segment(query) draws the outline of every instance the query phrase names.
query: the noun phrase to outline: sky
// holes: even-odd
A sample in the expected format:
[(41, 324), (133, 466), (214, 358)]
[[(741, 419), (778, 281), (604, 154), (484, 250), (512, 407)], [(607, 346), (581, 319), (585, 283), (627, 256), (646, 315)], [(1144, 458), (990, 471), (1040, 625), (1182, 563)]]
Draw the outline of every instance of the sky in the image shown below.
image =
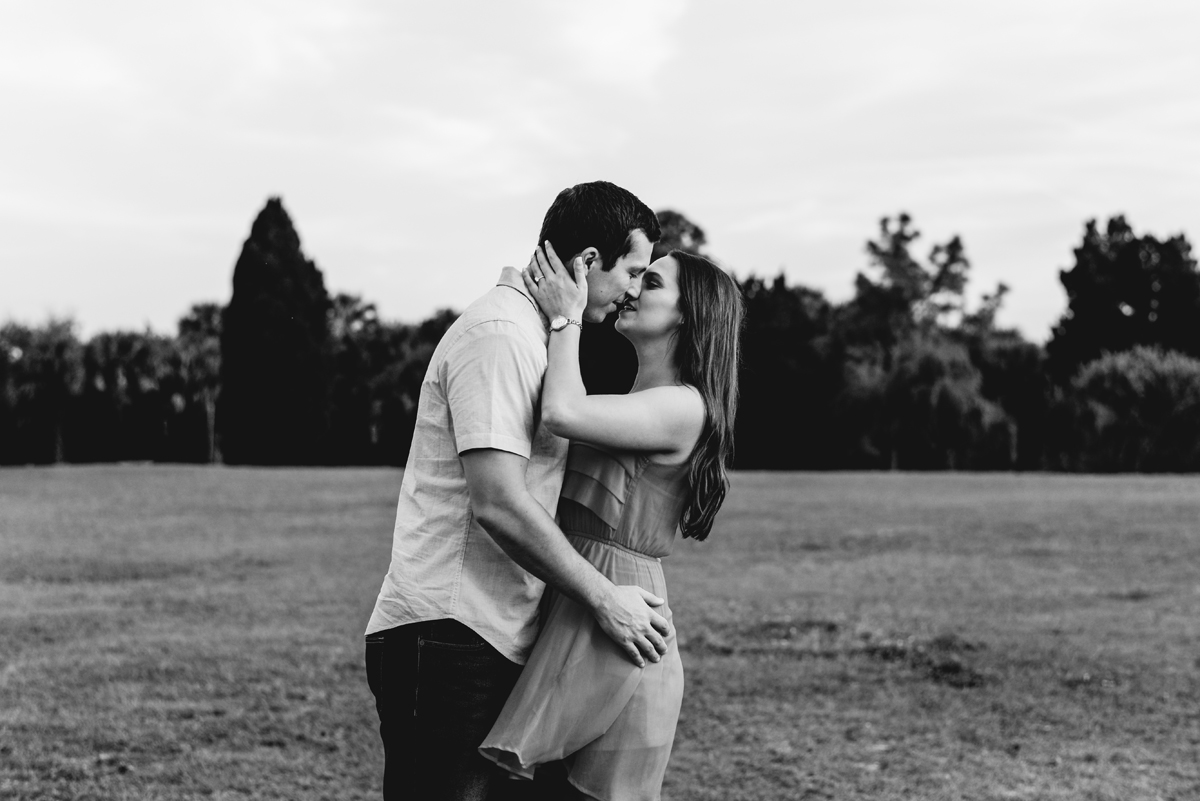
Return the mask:
[(628, 188), (654, 208), (679, 210), (706, 230), (710, 253), (739, 277), (778, 275), (845, 301), (882, 217), (908, 211), (920, 231), (919, 254), (958, 234), (971, 261), (971, 300), (1003, 281), (1012, 288), (999, 320), (1042, 342), (1067, 305), (1057, 272), (1070, 266), (1086, 220), (1124, 213), (1139, 233), (1200, 235), (1200, 3), (1090, 0), (755, 2), (669, 0), (417, 2), (216, 0), (194, 3), (0, 0), (0, 319), (32, 323), (69, 315), (84, 336), (115, 328), (170, 332), (192, 303), (229, 300), (233, 267), (254, 218), (269, 196), (280, 196), (330, 291), (362, 295), (387, 319), (415, 322), (444, 307), (461, 308), (493, 284), (502, 265), (527, 263), (546, 208), (563, 186), (604, 178)]

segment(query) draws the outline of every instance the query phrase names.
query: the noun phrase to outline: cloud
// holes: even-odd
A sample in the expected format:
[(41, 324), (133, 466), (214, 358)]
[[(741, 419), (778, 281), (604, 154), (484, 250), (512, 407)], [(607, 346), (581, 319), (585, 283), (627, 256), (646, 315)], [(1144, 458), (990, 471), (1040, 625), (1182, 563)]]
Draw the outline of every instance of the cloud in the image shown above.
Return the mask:
[(581, 76), (593, 82), (643, 94), (653, 94), (653, 81), (661, 69), (678, 54), (679, 46), (676, 30), (687, 5), (681, 0), (610, 0), (604, 3), (549, 3), (545, 9), (557, 23), (557, 50)]
[[(475, 197), (500, 197), (526, 194), (548, 182), (557, 183), (564, 165), (595, 159), (596, 154), (615, 153), (630, 140), (632, 124), (655, 97), (659, 69), (676, 53), (672, 27), (684, 10), (683, 2), (671, 0), (647, 3), (620, 2), (607, 4), (517, 3), (501, 12), (479, 5), (470, 20), (455, 26), (452, 43), (439, 34), (426, 41), (407, 41), (410, 48), (402, 62), (392, 62), (392, 69), (410, 69), (426, 60), (437, 60), (440, 68), (423, 74), (420, 82), (402, 76), (387, 82), (399, 92), (377, 94), (369, 152), (391, 170), (446, 182)], [(463, 11), (460, 3), (422, 20), (422, 28), (439, 31), (438, 17)], [(496, 37), (497, 29), (522, 33)]]
[[(21, 252), (29, 269), (146, 271), (168, 251), (179, 276), (227, 273), (227, 259), (263, 197), (282, 192), (317, 259), (347, 273), (448, 258), (421, 243), (441, 241), (469, 213), (483, 241), (507, 258), (518, 227), (535, 224), (547, 198), (565, 183), (604, 176), (678, 209), (704, 226), (719, 258), (748, 267), (805, 264), (805, 277), (845, 291), (879, 216), (907, 208), (936, 241), (960, 231), (980, 270), (1014, 284), (1013, 310), (1031, 293), (1059, 304), (1055, 280), (1086, 217), (1126, 210), (1139, 228), (1170, 233), (1194, 222), (1200, 173), (1200, 105), (1191, 101), (1200, 65), (1194, 3), (1017, 0), (989, 6), (944, 0), (849, 0), (836, 4), (659, 0), (602, 2), (445, 0), (427, 4), (331, 0), (221, 0), (199, 3), (49, 1), (7, 4), (0, 32), (0, 92), (6, 107), (0, 134), (0, 219), (9, 252)], [(363, 281), (357, 290), (381, 302), (401, 296), (410, 316), (446, 303), (478, 263), (474, 253), (464, 266), (445, 261), (444, 282), (419, 290)], [(79, 293), (80, 314), (114, 320), (124, 313)], [(109, 301), (140, 310), (161, 301), (132, 294)], [(73, 236), (86, 241), (74, 252), (62, 244)], [(56, 279), (55, 286), (69, 293), (77, 282)]]
[(28, 91), (47, 92), (80, 96), (96, 92), (121, 92), (131, 84), (131, 76), (117, 58), (105, 49), (87, 42), (69, 41), (42, 43), (27, 40), (8, 41), (0, 40), (0, 84)]
[(389, 124), (390, 131), (377, 146), (383, 159), (395, 169), (423, 173), (451, 180), (489, 178), (518, 179), (522, 166), (519, 151), (503, 130), (503, 120), (451, 114), (428, 108), (397, 105), (383, 107), (380, 114)]

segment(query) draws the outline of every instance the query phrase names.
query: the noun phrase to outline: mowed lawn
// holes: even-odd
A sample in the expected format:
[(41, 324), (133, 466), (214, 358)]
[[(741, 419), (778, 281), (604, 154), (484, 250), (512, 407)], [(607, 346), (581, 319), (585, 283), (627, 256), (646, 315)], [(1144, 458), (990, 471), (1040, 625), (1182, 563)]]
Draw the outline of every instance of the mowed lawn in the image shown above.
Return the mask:
[[(668, 799), (1200, 799), (1200, 478), (901, 474), (740, 474), (709, 542), (681, 541), (666, 567), (689, 686), (665, 793)], [(253, 798), (346, 799), (378, 797), (382, 753), (362, 666), (362, 632), (387, 565), (399, 470), (281, 470), (152, 466), (0, 469), (0, 798), (129, 799)]]

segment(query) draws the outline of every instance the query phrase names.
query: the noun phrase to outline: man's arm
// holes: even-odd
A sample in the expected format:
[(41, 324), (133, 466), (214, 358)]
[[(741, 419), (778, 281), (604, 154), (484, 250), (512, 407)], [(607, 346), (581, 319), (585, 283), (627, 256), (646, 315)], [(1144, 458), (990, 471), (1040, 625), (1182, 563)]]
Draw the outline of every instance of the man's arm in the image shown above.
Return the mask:
[(670, 623), (652, 608), (665, 602), (638, 586), (615, 586), (573, 548), (545, 510), (529, 493), (525, 485), (526, 459), (516, 454), (494, 449), (480, 448), (461, 453), (473, 513), (483, 528), (517, 564), (590, 610), (605, 633), (616, 642), (639, 667), (644, 667), (646, 658), (656, 663), (666, 651), (665, 636), (670, 632)]

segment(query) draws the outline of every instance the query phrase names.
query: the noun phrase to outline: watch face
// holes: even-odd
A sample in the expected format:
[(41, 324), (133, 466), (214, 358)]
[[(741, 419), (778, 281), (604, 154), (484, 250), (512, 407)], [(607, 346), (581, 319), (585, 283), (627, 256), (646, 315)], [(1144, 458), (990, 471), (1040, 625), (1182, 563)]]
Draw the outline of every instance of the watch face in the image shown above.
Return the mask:
[(550, 325), (551, 330), (556, 331), (562, 330), (568, 323), (568, 319), (564, 316), (555, 316), (551, 322)]

